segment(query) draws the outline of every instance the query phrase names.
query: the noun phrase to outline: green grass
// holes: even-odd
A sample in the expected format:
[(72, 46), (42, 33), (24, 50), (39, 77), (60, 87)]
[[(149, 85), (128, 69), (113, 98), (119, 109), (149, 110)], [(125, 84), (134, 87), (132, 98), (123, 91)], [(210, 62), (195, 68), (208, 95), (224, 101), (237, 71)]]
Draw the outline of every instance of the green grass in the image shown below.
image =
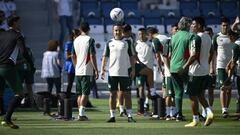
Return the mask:
[[(106, 123), (106, 121), (109, 117), (108, 103), (107, 99), (93, 99), (92, 102), (96, 108), (92, 109), (88, 109), (86, 113), (90, 120), (82, 122), (74, 120), (75, 121), (59, 121), (53, 120), (47, 116), (43, 116), (41, 112), (35, 112), (23, 111), (17, 110), (19, 111), (13, 114), (18, 119), (14, 122), (19, 125), (21, 129), (15, 130), (0, 126), (0, 135), (71, 135), (75, 134), (84, 135), (141, 135), (187, 135), (185, 134), (194, 135), (203, 135), (207, 134), (216, 135), (240, 135), (240, 121), (235, 121), (231, 118), (225, 119), (221, 118), (219, 101), (218, 98), (215, 102), (214, 107), (216, 111), (214, 111), (215, 115), (214, 123), (208, 127), (204, 127), (202, 122), (201, 126), (193, 128), (184, 128), (184, 125), (192, 119), (192, 115), (190, 111), (190, 107), (188, 99), (184, 100), (183, 110), (187, 120), (186, 122), (181, 122), (158, 120), (151, 120), (147, 117), (142, 117), (134, 115), (134, 117), (137, 121), (137, 123), (127, 123), (127, 119), (125, 118), (116, 117), (117, 123)], [(233, 114), (235, 110), (235, 103), (233, 99), (232, 101), (230, 111)], [(77, 111), (75, 108), (74, 114), (75, 118), (77, 115)], [(136, 107), (136, 101), (134, 98), (133, 102), (135, 107)], [(134, 108), (133, 108), (135, 113), (137, 108)]]

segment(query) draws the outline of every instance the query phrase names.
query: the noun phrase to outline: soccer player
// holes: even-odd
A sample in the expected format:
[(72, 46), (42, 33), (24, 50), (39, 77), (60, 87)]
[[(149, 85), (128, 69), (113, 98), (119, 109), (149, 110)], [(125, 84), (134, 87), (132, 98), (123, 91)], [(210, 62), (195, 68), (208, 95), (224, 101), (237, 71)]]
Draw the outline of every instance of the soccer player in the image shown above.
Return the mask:
[(80, 35), (80, 31), (78, 29), (74, 29), (74, 31), (73, 29), (70, 35), (69, 33), (69, 40), (65, 42), (64, 47), (64, 69), (67, 73), (68, 83), (66, 93), (67, 93), (67, 97), (69, 98), (71, 97), (71, 93), (72, 85), (74, 81), (75, 75), (75, 71), (73, 63), (71, 57), (72, 59), (72, 53), (73, 43), (74, 39), (78, 37)]
[(117, 92), (118, 90), (123, 91), (124, 96), (125, 100), (125, 104), (127, 111), (128, 118), (128, 122), (135, 122), (135, 121), (132, 117), (132, 111), (131, 90), (131, 81), (129, 77), (128, 69), (129, 69), (131, 64), (131, 70), (130, 76), (133, 78), (135, 75), (135, 55), (133, 50), (133, 46), (128, 42), (124, 40), (122, 36), (123, 28), (121, 24), (114, 24), (113, 27), (113, 36), (114, 38), (107, 42), (103, 55), (102, 61), (101, 72), (101, 78), (104, 79), (105, 75), (105, 67), (107, 63), (108, 58), (110, 59), (109, 66), (108, 89), (109, 87), (110, 93), (109, 101), (110, 115), (110, 119), (106, 122), (115, 122), (115, 114), (116, 104)]
[[(166, 85), (166, 96), (165, 100), (166, 108), (166, 120), (168, 121), (172, 119), (173, 120), (175, 119), (176, 107), (175, 109), (174, 98), (174, 91), (173, 89), (171, 76), (170, 69), (169, 60), (170, 62), (170, 56), (171, 42), (171, 38), (168, 39), (163, 41), (162, 43), (164, 47), (163, 48), (163, 52), (164, 70), (164, 78), (165, 76), (164, 82), (165, 80), (164, 84)], [(172, 36), (175, 35), (178, 29), (178, 25), (177, 24), (173, 24), (171, 27), (171, 32)]]
[[(133, 36), (132, 29), (131, 25), (127, 24), (124, 24), (123, 27), (123, 34), (122, 32), (124, 40), (128, 41), (131, 45), (132, 46), (134, 47), (135, 41)], [(123, 117), (126, 115), (127, 115), (126, 110), (124, 108), (124, 99), (125, 101), (123, 91), (118, 91), (118, 105), (119, 103), (120, 116)]]
[(12, 122), (11, 117), (14, 111), (20, 104), (23, 95), (22, 90), (23, 90), (20, 78), (15, 67), (16, 61), (16, 60), (18, 53), (22, 53), (27, 62), (29, 63), (32, 70), (35, 71), (35, 68), (30, 56), (28, 54), (25, 46), (24, 39), (21, 33), (15, 29), (16, 27), (19, 31), (19, 21), (20, 17), (16, 16), (10, 16), (8, 19), (8, 24), (10, 27), (8, 31), (0, 31), (0, 61), (0, 91), (3, 92), (6, 82), (7, 82), (10, 88), (15, 92), (15, 96), (9, 104), (6, 114), (3, 121), (0, 123), (4, 126), (7, 126), (14, 129), (18, 129), (19, 127)]
[(189, 52), (190, 46), (194, 39), (194, 35), (189, 32), (191, 23), (190, 19), (186, 17), (182, 17), (178, 23), (178, 31), (173, 37), (172, 35), (171, 44), (171, 50), (170, 71), (172, 79), (172, 81), (175, 97), (175, 103), (177, 110), (177, 114), (176, 121), (185, 121), (185, 120), (182, 113), (182, 99), (184, 90), (184, 86), (186, 85), (188, 78), (188, 68), (193, 61), (193, 60), (189, 59), (191, 58)]
[[(145, 65), (152, 70), (153, 70), (153, 55), (154, 57), (153, 47), (151, 43), (147, 38), (146, 28), (139, 28), (138, 33), (138, 39), (136, 42), (135, 51), (136, 49), (137, 57), (137, 63), (139, 64), (143, 64)], [(147, 108), (148, 101), (146, 104), (145, 100), (146, 102), (145, 98), (146, 98), (144, 90), (146, 84), (148, 92), (149, 95), (149, 87), (147, 83), (147, 79), (146, 76), (141, 76), (141, 75), (137, 77), (136, 78), (136, 84), (138, 88), (139, 92), (139, 101), (138, 99), (139, 108), (138, 112), (140, 115), (146, 113), (144, 114), (148, 113), (146, 112), (148, 108)]]
[[(23, 56), (20, 54), (19, 53), (17, 60), (17, 65), (16, 63), (20, 77), (23, 84), (25, 84), (26, 90), (27, 90), (24, 95), (24, 97), (22, 101), (22, 105), (23, 104), (29, 103), (26, 101), (31, 101), (29, 102), (32, 108), (34, 107), (34, 103), (33, 94), (32, 86), (34, 82), (34, 72), (32, 71), (31, 70), (29, 63), (27, 63)], [(30, 48), (29, 47), (25, 47), (27, 48), (27, 52), (29, 53), (29, 56), (31, 56), (33, 63), (34, 61), (34, 57)], [(30, 100), (27, 100), (28, 99)]]
[(227, 78), (227, 73), (225, 69), (228, 63), (232, 57), (232, 47), (233, 45), (230, 40), (227, 34), (228, 34), (228, 30), (230, 27), (230, 20), (227, 18), (223, 17), (221, 20), (221, 32), (218, 33), (213, 39), (213, 45), (215, 49), (217, 52), (217, 59), (216, 64), (217, 72), (217, 76), (220, 86), (220, 98), (222, 110), (223, 118), (227, 118), (229, 114), (228, 113), (228, 108), (230, 103), (231, 97), (231, 88), (226, 89), (223, 89), (223, 83)]
[(77, 101), (79, 109), (79, 115), (78, 120), (80, 121), (84, 121), (88, 120), (88, 118), (85, 114), (85, 109), (88, 99), (89, 93), (90, 95), (91, 83), (91, 79), (94, 75), (95, 73), (95, 79), (98, 79), (98, 72), (95, 53), (96, 55), (95, 48), (95, 40), (89, 36), (88, 36), (90, 29), (89, 25), (87, 22), (83, 22), (82, 24), (81, 22), (80, 28), (81, 34), (74, 40), (73, 53), (72, 59), (75, 66), (76, 85), (78, 94), (79, 95)]
[(185, 127), (193, 127), (198, 125), (200, 123), (199, 122), (198, 106), (199, 100), (205, 109), (206, 109), (207, 113), (207, 117), (206, 121), (204, 125), (209, 126), (212, 122), (213, 118), (213, 114), (204, 96), (204, 92), (207, 82), (207, 76), (209, 73), (209, 60), (210, 60), (212, 56), (211, 39), (209, 35), (203, 32), (203, 28), (205, 25), (205, 20), (201, 17), (194, 17), (191, 26), (192, 32), (197, 34), (194, 38), (190, 45), (190, 58), (189, 58), (192, 62), (192, 63), (189, 67), (189, 73), (188, 71), (189, 77), (187, 89), (187, 93), (189, 96), (191, 103), (191, 107), (193, 114), (193, 121), (190, 123), (185, 125)]
[[(234, 43), (233, 49), (232, 50), (233, 54), (232, 58), (228, 64), (226, 70), (227, 68), (228, 73), (228, 77), (224, 83), (224, 86), (222, 87), (227, 87), (231, 86), (231, 83), (229, 83), (233, 74), (233, 73), (236, 68), (237, 83), (238, 95), (237, 104), (238, 102), (237, 106), (237, 110), (236, 113), (240, 113), (240, 104), (239, 106), (240, 98), (239, 100), (240, 94), (240, 67), (239, 63), (240, 59), (240, 41), (238, 40), (239, 36), (239, 34), (231, 30), (228, 33), (228, 35), (232, 43)], [(240, 120), (240, 116), (239, 115), (237, 119)]]
[[(217, 53), (215, 49), (213, 49), (212, 53), (212, 58), (210, 62), (210, 68), (208, 77), (207, 82), (206, 89), (208, 89), (208, 101), (210, 109), (212, 110), (213, 105), (214, 101), (214, 90), (216, 86), (216, 53)], [(211, 40), (214, 34), (213, 31), (211, 27), (206, 27), (204, 30), (204, 32), (208, 34), (211, 38)], [(206, 113), (204, 108), (202, 108), (202, 114), (200, 114), (204, 117), (206, 117)]]

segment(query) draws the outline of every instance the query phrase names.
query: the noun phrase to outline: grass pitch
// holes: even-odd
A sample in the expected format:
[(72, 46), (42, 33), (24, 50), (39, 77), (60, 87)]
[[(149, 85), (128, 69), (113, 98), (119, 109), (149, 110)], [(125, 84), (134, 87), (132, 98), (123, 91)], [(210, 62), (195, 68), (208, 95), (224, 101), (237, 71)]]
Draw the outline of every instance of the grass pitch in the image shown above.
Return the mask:
[[(215, 100), (214, 111), (215, 116), (214, 119), (214, 123), (208, 127), (204, 127), (203, 123), (199, 126), (192, 128), (185, 128), (184, 125), (192, 120), (192, 115), (190, 111), (190, 105), (188, 99), (184, 99), (183, 112), (187, 119), (187, 122), (182, 122), (159, 120), (149, 120), (149, 117), (146, 117), (134, 115), (134, 119), (138, 121), (135, 123), (128, 123), (126, 118), (118, 117), (119, 114), (117, 114), (116, 123), (106, 123), (106, 121), (109, 117), (108, 100), (106, 99), (92, 99), (92, 104), (97, 107), (91, 109), (87, 109), (86, 113), (90, 120), (81, 122), (76, 120), (68, 121), (54, 120), (47, 116), (43, 116), (41, 112), (34, 112), (24, 111), (20, 109), (13, 115), (18, 119), (14, 122), (20, 126), (20, 129), (15, 130), (5, 127), (0, 126), (0, 135), (77, 135), (75, 134), (84, 135), (166, 135), (194, 135), (235, 135), (240, 135), (240, 121), (235, 121), (231, 118), (223, 119), (221, 115), (219, 100), (217, 99)], [(235, 111), (235, 103), (233, 99), (231, 103), (230, 113), (233, 114)], [(133, 100), (134, 106), (133, 110), (136, 115), (136, 99)], [(75, 108), (73, 116), (77, 117), (77, 111)]]

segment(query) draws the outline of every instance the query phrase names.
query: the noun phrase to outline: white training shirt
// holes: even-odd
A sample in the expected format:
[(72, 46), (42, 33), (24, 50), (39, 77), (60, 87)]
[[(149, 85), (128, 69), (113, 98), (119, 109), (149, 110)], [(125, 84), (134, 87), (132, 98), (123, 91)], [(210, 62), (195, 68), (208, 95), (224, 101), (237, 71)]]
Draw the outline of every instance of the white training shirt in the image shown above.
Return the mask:
[(109, 59), (109, 76), (115, 76), (128, 77), (128, 70), (130, 67), (130, 57), (134, 55), (133, 46), (125, 40), (124, 39), (120, 40), (110, 39), (112, 40), (108, 41), (106, 45), (104, 50), (103, 57), (108, 57)]
[[(169, 39), (170, 38), (165, 35), (159, 34), (154, 38), (160, 39), (159, 40), (161, 43), (162, 45), (162, 41), (163, 42)], [(164, 63), (164, 76), (169, 77), (171, 76), (170, 71)], [(160, 55), (162, 61), (163, 63), (163, 55), (161, 52)]]
[(94, 40), (94, 39), (87, 35), (80, 35), (74, 40), (74, 44), (73, 48), (75, 52), (77, 61), (76, 64), (75, 71), (75, 75), (78, 76), (93, 76), (93, 66), (90, 60), (90, 54), (95, 55)]
[(209, 64), (208, 62), (209, 54), (211, 47), (212, 43), (211, 45), (211, 39), (209, 35), (206, 33), (200, 32), (197, 34), (201, 39), (201, 44), (200, 57), (199, 59), (200, 63), (197, 61), (196, 61), (190, 65), (189, 70), (189, 75), (192, 76), (204, 76), (209, 74)]
[(226, 35), (221, 34), (223, 33), (218, 33), (218, 36), (214, 39), (213, 43), (217, 45), (217, 59), (216, 64), (217, 64), (216, 68), (219, 69), (225, 69), (229, 61), (231, 60), (232, 56), (232, 49), (233, 45), (230, 40), (228, 36)]
[(148, 67), (148, 68), (153, 69), (153, 55), (154, 55), (153, 51), (153, 47), (151, 43), (152, 42), (146, 41), (147, 42), (143, 42), (139, 40), (136, 43), (135, 49), (138, 57), (140, 61)]

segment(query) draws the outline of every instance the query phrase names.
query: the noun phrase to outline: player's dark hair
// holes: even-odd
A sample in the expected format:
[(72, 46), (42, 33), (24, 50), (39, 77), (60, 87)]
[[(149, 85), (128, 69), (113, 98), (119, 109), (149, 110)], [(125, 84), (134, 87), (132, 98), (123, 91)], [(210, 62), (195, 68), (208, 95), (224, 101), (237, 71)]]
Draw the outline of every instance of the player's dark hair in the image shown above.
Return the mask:
[(200, 24), (201, 28), (204, 28), (205, 24), (205, 22), (204, 18), (200, 16), (197, 16), (193, 18), (192, 21), (196, 21), (196, 23)]
[(89, 31), (90, 31), (90, 27), (88, 22), (82, 22), (80, 25), (80, 30), (84, 32), (85, 33)]
[(227, 23), (229, 24), (230, 23), (230, 19), (226, 17), (222, 17), (221, 19), (221, 23), (224, 23), (222, 22)]
[(143, 28), (139, 28), (138, 31), (144, 31), (145, 33), (146, 29), (142, 27)]
[(132, 31), (132, 29), (131, 25), (127, 24), (124, 24), (123, 27), (123, 32), (127, 32)]
[(175, 23), (170, 26), (172, 27), (177, 27), (178, 29), (178, 23)]
[(210, 27), (206, 27), (204, 30), (204, 31), (213, 32), (212, 28)]
[(15, 15), (12, 15), (8, 17), (7, 22), (9, 27), (12, 27), (15, 22), (19, 21), (20, 17)]
[(154, 27), (148, 27), (147, 29), (147, 33), (155, 34), (158, 33), (158, 29)]

